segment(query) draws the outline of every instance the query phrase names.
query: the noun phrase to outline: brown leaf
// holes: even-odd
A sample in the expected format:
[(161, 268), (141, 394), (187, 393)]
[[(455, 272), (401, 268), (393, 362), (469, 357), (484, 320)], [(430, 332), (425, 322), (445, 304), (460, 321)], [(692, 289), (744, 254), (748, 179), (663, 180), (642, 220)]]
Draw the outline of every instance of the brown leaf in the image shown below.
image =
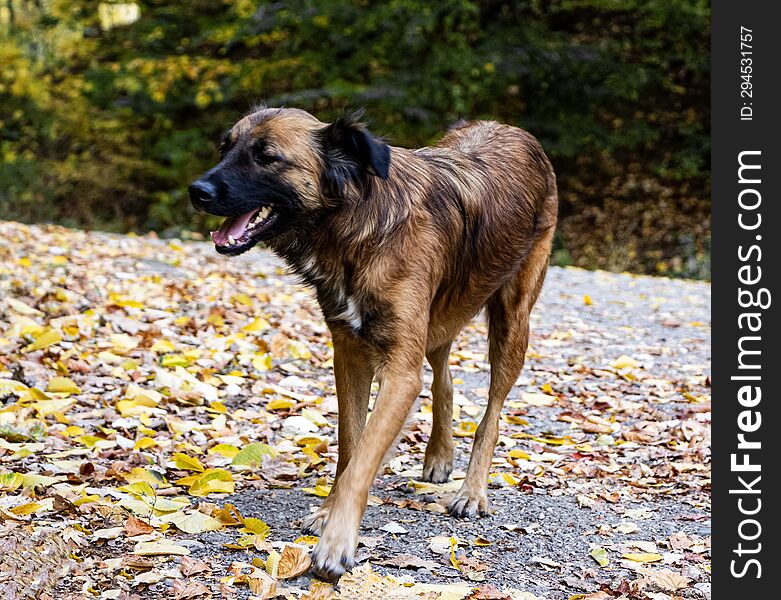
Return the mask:
[(188, 556), (182, 556), (181, 572), (184, 577), (188, 577), (194, 574), (198, 573), (211, 571), (210, 566), (205, 562), (199, 559), (191, 558)]
[(155, 529), (146, 522), (138, 518), (131, 515), (127, 520), (124, 527), (125, 533), (129, 537), (151, 533)]
[(513, 600), (510, 595), (503, 592), (494, 586), (489, 584), (484, 584), (474, 589), (471, 594), (463, 600)]
[(640, 589), (648, 587), (665, 592), (673, 592), (688, 587), (690, 580), (679, 573), (669, 569), (653, 570), (648, 569), (643, 571), (644, 577), (636, 582)]
[(303, 546), (292, 544), (287, 544), (281, 552), (277, 569), (277, 577), (280, 579), (288, 579), (296, 577), (306, 572), (311, 564), (311, 560), (307, 548)]
[(186, 581), (175, 579), (173, 583), (173, 591), (175, 600), (187, 600), (207, 595), (211, 598), (211, 593), (209, 589), (202, 584), (195, 581)]
[(686, 550), (692, 546), (693, 542), (685, 532), (678, 532), (669, 537), (671, 548), (675, 551)]
[(309, 591), (302, 595), (300, 600), (330, 600), (333, 596), (334, 590), (332, 585), (321, 581), (313, 580), (310, 584)]
[(277, 581), (261, 569), (253, 569), (253, 571), (245, 576), (245, 580), (253, 594), (260, 600), (265, 600), (276, 596)]

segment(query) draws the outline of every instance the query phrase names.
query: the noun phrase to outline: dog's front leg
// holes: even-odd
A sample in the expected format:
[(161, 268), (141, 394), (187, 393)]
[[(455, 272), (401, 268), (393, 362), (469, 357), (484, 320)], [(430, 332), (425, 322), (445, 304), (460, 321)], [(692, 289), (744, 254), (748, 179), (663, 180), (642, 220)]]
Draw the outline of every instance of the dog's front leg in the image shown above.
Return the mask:
[(371, 357), (364, 346), (358, 341), (333, 327), (332, 332), (334, 351), (334, 370), (338, 402), (338, 460), (335, 480), (330, 494), (319, 508), (304, 519), (302, 526), (304, 532), (313, 535), (320, 535), (328, 518), (332, 501), (341, 475), (351, 460), (365, 426), (371, 385), (374, 373)]
[(389, 360), (380, 372), (380, 390), (374, 408), (350, 462), (341, 474), (330, 496), (330, 512), (321, 537), (314, 551), (313, 560), (313, 572), (325, 580), (336, 580), (347, 570), (353, 566), (360, 522), (366, 507), (370, 487), (387, 451), (398, 435), (415, 400), (420, 393), (423, 347), (412, 350), (405, 348), (405, 356)]

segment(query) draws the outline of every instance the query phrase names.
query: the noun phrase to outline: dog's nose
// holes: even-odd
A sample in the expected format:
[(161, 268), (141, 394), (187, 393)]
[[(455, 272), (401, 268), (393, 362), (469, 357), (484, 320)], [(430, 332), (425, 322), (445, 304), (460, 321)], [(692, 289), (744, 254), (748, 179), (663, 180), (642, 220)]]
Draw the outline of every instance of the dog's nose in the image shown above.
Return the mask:
[(189, 194), (191, 201), (195, 204), (205, 204), (215, 200), (217, 191), (215, 186), (210, 182), (202, 180), (198, 180), (189, 186)]

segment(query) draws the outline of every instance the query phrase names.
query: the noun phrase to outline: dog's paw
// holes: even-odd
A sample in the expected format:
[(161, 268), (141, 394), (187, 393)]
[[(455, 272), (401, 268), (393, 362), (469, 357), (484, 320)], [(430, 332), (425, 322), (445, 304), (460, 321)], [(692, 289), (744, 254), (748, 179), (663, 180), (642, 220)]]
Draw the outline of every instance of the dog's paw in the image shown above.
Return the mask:
[(488, 512), (488, 501), (486, 492), (482, 490), (478, 492), (468, 489), (461, 489), (449, 504), (448, 511), (451, 516), (463, 518), (466, 517), (487, 516)]
[(303, 532), (308, 535), (319, 536), (324, 529), (328, 520), (329, 510), (326, 506), (321, 506), (320, 508), (303, 519), (301, 527)]
[(351, 535), (343, 533), (339, 537), (330, 535), (326, 532), (320, 539), (315, 547), (312, 558), (312, 572), (319, 578), (325, 581), (336, 583), (343, 574), (354, 566), (354, 559), (357, 540)]
[(440, 457), (430, 458), (427, 456), (424, 462), (421, 480), (424, 481), (438, 484), (447, 482), (450, 474), (453, 469), (453, 459)]

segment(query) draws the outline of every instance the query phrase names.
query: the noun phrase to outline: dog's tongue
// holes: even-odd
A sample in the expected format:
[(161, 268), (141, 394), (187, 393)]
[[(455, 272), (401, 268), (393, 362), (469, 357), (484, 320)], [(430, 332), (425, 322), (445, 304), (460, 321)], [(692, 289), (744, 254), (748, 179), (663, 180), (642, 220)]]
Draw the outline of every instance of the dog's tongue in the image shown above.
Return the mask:
[(212, 241), (218, 245), (227, 245), (230, 236), (237, 240), (244, 234), (250, 221), (257, 211), (257, 208), (245, 214), (235, 217), (229, 217), (224, 221), (217, 231), (211, 231)]

